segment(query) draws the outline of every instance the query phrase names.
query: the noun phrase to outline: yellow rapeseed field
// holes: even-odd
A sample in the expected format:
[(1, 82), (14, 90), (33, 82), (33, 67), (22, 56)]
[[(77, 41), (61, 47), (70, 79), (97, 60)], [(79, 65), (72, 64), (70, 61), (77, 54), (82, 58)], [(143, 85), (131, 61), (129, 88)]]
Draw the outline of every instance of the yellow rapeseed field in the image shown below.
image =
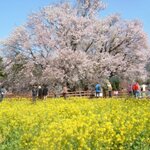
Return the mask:
[(6, 98), (0, 105), (0, 150), (117, 150), (121, 149), (128, 150), (150, 150), (150, 100), (122, 99), (92, 99), (73, 97), (75, 98), (68, 98), (67, 100), (63, 100), (63, 98), (48, 99), (45, 101), (38, 101), (34, 104), (28, 99), (15, 99), (11, 100)]

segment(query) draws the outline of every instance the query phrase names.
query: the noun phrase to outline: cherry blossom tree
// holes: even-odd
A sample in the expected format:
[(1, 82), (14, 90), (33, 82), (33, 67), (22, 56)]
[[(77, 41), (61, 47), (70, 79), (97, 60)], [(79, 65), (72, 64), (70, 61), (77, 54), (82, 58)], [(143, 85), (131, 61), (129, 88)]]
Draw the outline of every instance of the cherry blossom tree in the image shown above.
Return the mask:
[(98, 17), (96, 15), (100, 10), (105, 8), (105, 4), (98, 0), (78, 0), (78, 5), (74, 9), (70, 4), (66, 3), (58, 5), (52, 5), (45, 7), (38, 12), (30, 15), (26, 24), (16, 28), (8, 38), (4, 41), (2, 41), (2, 46), (1, 50), (5, 59), (5, 70), (8, 75), (8, 81), (20, 89), (19, 87), (25, 87), (35, 82), (41, 83), (45, 83), (53, 85), (57, 83), (61, 84), (66, 83), (72, 88), (73, 86), (90, 85), (94, 84), (99, 81), (115, 75), (125, 78), (135, 78), (136, 76), (140, 76), (144, 77), (145, 73), (145, 67), (148, 57), (149, 50), (147, 46), (147, 37), (143, 30), (142, 24), (136, 20), (132, 20), (130, 21), (122, 19), (119, 15), (115, 14), (107, 17), (103, 19)]
[(106, 6), (107, 5), (100, 0), (77, 0), (77, 5), (78, 3), (77, 7), (78, 5), (78, 15), (80, 15), (84, 17), (86, 16), (87, 17), (94, 17), (95, 14), (99, 12), (99, 11), (104, 9)]

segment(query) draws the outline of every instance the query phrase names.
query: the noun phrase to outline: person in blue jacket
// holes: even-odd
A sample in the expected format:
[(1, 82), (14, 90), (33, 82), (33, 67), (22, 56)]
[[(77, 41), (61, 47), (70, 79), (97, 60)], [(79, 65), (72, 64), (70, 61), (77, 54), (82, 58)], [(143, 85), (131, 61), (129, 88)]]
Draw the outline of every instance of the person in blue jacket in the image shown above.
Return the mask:
[(101, 85), (100, 84), (96, 84), (95, 88), (96, 96), (96, 97), (100, 97), (101, 87)]

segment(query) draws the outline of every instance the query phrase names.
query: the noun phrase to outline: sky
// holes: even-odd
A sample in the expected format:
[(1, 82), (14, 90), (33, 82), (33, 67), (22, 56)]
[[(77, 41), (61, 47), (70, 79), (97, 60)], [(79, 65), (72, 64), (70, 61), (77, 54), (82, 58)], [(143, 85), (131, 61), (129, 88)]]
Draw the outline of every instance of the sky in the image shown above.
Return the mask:
[[(0, 5), (0, 39), (2, 39), (7, 38), (14, 28), (23, 24), (27, 21), (28, 16), (33, 12), (35, 12), (47, 5), (57, 3), (61, 0), (1, 0)], [(105, 16), (109, 15), (113, 13), (119, 13), (122, 17), (124, 19), (138, 19), (143, 23), (144, 31), (148, 34), (149, 42), (150, 40), (150, 0), (102, 0), (107, 3), (107, 8), (101, 12), (101, 16)]]

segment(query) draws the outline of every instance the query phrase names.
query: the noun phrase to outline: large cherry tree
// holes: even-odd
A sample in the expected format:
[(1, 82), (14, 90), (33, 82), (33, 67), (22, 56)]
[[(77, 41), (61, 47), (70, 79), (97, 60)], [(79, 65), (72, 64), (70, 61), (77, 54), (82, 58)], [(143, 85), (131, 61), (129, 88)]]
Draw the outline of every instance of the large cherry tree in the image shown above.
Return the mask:
[(2, 46), (1, 50), (5, 59), (5, 70), (7, 73), (8, 81), (20, 89), (19, 87), (26, 87), (30, 84), (36, 82), (41, 83), (45, 83), (53, 85), (67, 83), (71, 87), (76, 86), (80, 87), (82, 85), (92, 85), (99, 81), (115, 75), (125, 78), (133, 78), (145, 75), (145, 62), (146, 64), (149, 50), (147, 46), (147, 37), (143, 30), (142, 24), (136, 20), (130, 20), (130, 21), (122, 19), (119, 15), (114, 14), (103, 19), (99, 17), (99, 10), (104, 9), (106, 5), (99, 0), (78, 0), (78, 6), (73, 8), (70, 4), (66, 3), (58, 5), (52, 5), (45, 7), (38, 12), (30, 15), (25, 25), (16, 28), (6, 40), (2, 42)]

